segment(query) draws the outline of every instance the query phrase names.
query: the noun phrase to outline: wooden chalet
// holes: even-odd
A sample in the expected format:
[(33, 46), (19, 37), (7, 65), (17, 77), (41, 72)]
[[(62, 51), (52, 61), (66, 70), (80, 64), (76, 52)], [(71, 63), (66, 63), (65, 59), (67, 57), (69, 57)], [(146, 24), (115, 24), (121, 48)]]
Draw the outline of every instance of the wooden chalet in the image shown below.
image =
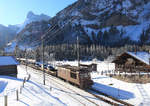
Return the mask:
[(0, 75), (8, 76), (17, 77), (17, 65), (19, 64), (15, 58), (11, 56), (0, 56)]
[(117, 57), (113, 60), (113, 63), (115, 63), (115, 70), (121, 72), (131, 72), (129, 73), (136, 72), (150, 72), (150, 54), (147, 52), (126, 52)]

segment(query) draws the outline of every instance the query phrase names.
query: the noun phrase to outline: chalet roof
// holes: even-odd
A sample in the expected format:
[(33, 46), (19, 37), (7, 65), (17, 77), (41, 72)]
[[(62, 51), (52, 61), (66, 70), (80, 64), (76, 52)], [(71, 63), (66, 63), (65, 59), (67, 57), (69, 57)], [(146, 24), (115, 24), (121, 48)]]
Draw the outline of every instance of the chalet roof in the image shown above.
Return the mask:
[(150, 54), (147, 52), (135, 52), (137, 53), (133, 52), (125, 52), (130, 55), (143, 62), (148, 65), (150, 65), (149, 62)]
[(10, 56), (0, 56), (0, 66), (14, 65), (19, 65), (19, 61), (18, 63), (17, 61), (14, 57)]

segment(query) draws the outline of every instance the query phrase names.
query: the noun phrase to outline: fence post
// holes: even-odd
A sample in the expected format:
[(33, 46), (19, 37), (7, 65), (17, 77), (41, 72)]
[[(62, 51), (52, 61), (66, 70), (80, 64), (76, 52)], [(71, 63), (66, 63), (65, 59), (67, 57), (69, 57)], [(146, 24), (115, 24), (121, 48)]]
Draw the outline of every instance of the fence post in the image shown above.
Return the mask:
[(118, 89), (118, 95), (120, 98), (119, 87)]
[(4, 98), (4, 106), (7, 106), (7, 95), (5, 95)]
[(114, 70), (114, 76), (116, 76), (116, 70)]
[(52, 91), (52, 87), (50, 85), (50, 91)]
[(120, 74), (120, 70), (119, 72), (119, 76), (122, 76)]
[(147, 69), (147, 78), (149, 77), (148, 73), (149, 74)]
[(105, 71), (106, 73), (106, 77), (107, 75), (107, 71)]
[(29, 73), (27, 80), (28, 82), (31, 76)]
[(23, 88), (24, 86), (24, 81), (23, 83)]
[(18, 102), (19, 99), (18, 90), (16, 90), (16, 98)]
[(101, 75), (103, 75), (103, 71), (101, 71)]
[(140, 74), (140, 70), (139, 73), (139, 79), (141, 75)]
[(23, 82), (23, 86), (24, 88), (24, 84), (26, 80), (25, 76)]
[(26, 77), (24, 77), (24, 84), (26, 81)]
[(22, 92), (22, 85), (20, 88), (20, 95)]

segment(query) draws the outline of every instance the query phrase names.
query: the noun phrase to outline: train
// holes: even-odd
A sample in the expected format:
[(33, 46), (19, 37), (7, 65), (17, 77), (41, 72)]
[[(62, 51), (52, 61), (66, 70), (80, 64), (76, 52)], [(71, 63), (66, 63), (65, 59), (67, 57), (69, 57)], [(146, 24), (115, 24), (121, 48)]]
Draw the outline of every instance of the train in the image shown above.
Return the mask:
[[(44, 66), (44, 71), (49, 74), (56, 77), (61, 79), (65, 81), (82, 89), (87, 89), (92, 87), (93, 83), (93, 81), (92, 81), (90, 73), (93, 71), (97, 71), (97, 64), (92, 64), (88, 65), (80, 64), (79, 68), (78, 66), (65, 65), (61, 65), (57, 66), (57, 68), (52, 67), (54, 66), (48, 65), (47, 64), (47, 68), (45, 64)], [(40, 63), (33, 61), (29, 61), (28, 59), (28, 66), (29, 66), (36, 69), (41, 70), (42, 70), (42, 67)], [(18, 60), (23, 64), (26, 65), (26, 61), (23, 59)]]

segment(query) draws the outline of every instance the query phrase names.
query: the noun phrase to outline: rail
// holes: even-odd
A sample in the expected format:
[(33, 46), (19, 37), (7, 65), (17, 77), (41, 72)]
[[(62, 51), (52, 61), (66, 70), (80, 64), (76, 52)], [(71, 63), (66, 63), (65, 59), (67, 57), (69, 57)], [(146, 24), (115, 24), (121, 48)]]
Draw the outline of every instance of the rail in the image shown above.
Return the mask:
[[(68, 89), (78, 96), (82, 97), (84, 99), (95, 105), (95, 106), (99, 106), (98, 104), (83, 96), (83, 95), (80, 95), (78, 92), (75, 91), (76, 90), (70, 89), (69, 87), (65, 86), (61, 82), (66, 83), (61, 80), (51, 75), (46, 72), (47, 79), (48, 78), (53, 81), (52, 82), (55, 82), (55, 86), (56, 84), (61, 85), (61, 87), (64, 87), (64, 88)], [(72, 98), (79, 102), (79, 103), (82, 104), (83, 106), (86, 106), (86, 104), (82, 101), (76, 98), (70, 94), (68, 94)], [(37, 68), (36, 69), (37, 71), (35, 71), (36, 72), (39, 71), (38, 74), (42, 76), (43, 75), (43, 73), (41, 73), (42, 71), (41, 70), (37, 70)], [(33, 68), (33, 67), (30, 67)], [(61, 82), (58, 81), (61, 81)], [(40, 73), (39, 72), (40, 72)], [(67, 83), (66, 84), (67, 84)], [(53, 88), (53, 87), (52, 87)]]
[[(101, 95), (103, 95), (119, 103), (119, 104), (107, 100), (107, 99), (103, 99), (106, 100), (106, 102), (110, 102), (110, 104), (112, 104), (112, 105), (119, 105), (119, 104), (127, 105), (127, 106), (135, 106), (129, 103), (127, 103), (127, 102), (120, 100), (113, 97), (97, 90), (92, 88), (90, 90), (93, 91)], [(98, 96), (96, 95), (99, 98), (100, 96)], [(95, 94), (94, 94), (95, 95)]]
[[(132, 104), (126, 102), (115, 98), (109, 95), (103, 93), (94, 89), (89, 89), (92, 91), (97, 93), (98, 94), (105, 96), (105, 97), (100, 96), (92, 93), (86, 90), (83, 90), (91, 94), (96, 97), (96, 98), (105, 102), (112, 105), (118, 106), (122, 104), (122, 105), (133, 106)], [(40, 68), (38, 68), (34, 66), (29, 65), (31, 66), (30, 67), (35, 69), (41, 71)], [(58, 78), (51, 75), (47, 72), (46, 71), (47, 75), (48, 75), (56, 79), (58, 79)], [(90, 100), (89, 100), (87, 101), (94, 102)], [(109, 99), (106, 99), (106, 97), (109, 98)], [(109, 100), (110, 98), (112, 100)], [(99, 104), (94, 104), (97, 105)], [(60, 80), (60, 79), (59, 78), (59, 80)], [(62, 81), (62, 80), (61, 79), (61, 81)], [(55, 82), (56, 82), (56, 81), (55, 80)], [(57, 83), (58, 83), (58, 82), (57, 81)], [(62, 85), (62, 84), (61, 83), (61, 85)], [(63, 84), (63, 86), (64, 86), (64, 85)], [(73, 86), (73, 85), (72, 84), (72, 86)], [(82, 89), (81, 88), (81, 90), (82, 90)], [(74, 90), (74, 92), (75, 92), (75, 91)], [(87, 98), (86, 97), (86, 99), (87, 99)]]

